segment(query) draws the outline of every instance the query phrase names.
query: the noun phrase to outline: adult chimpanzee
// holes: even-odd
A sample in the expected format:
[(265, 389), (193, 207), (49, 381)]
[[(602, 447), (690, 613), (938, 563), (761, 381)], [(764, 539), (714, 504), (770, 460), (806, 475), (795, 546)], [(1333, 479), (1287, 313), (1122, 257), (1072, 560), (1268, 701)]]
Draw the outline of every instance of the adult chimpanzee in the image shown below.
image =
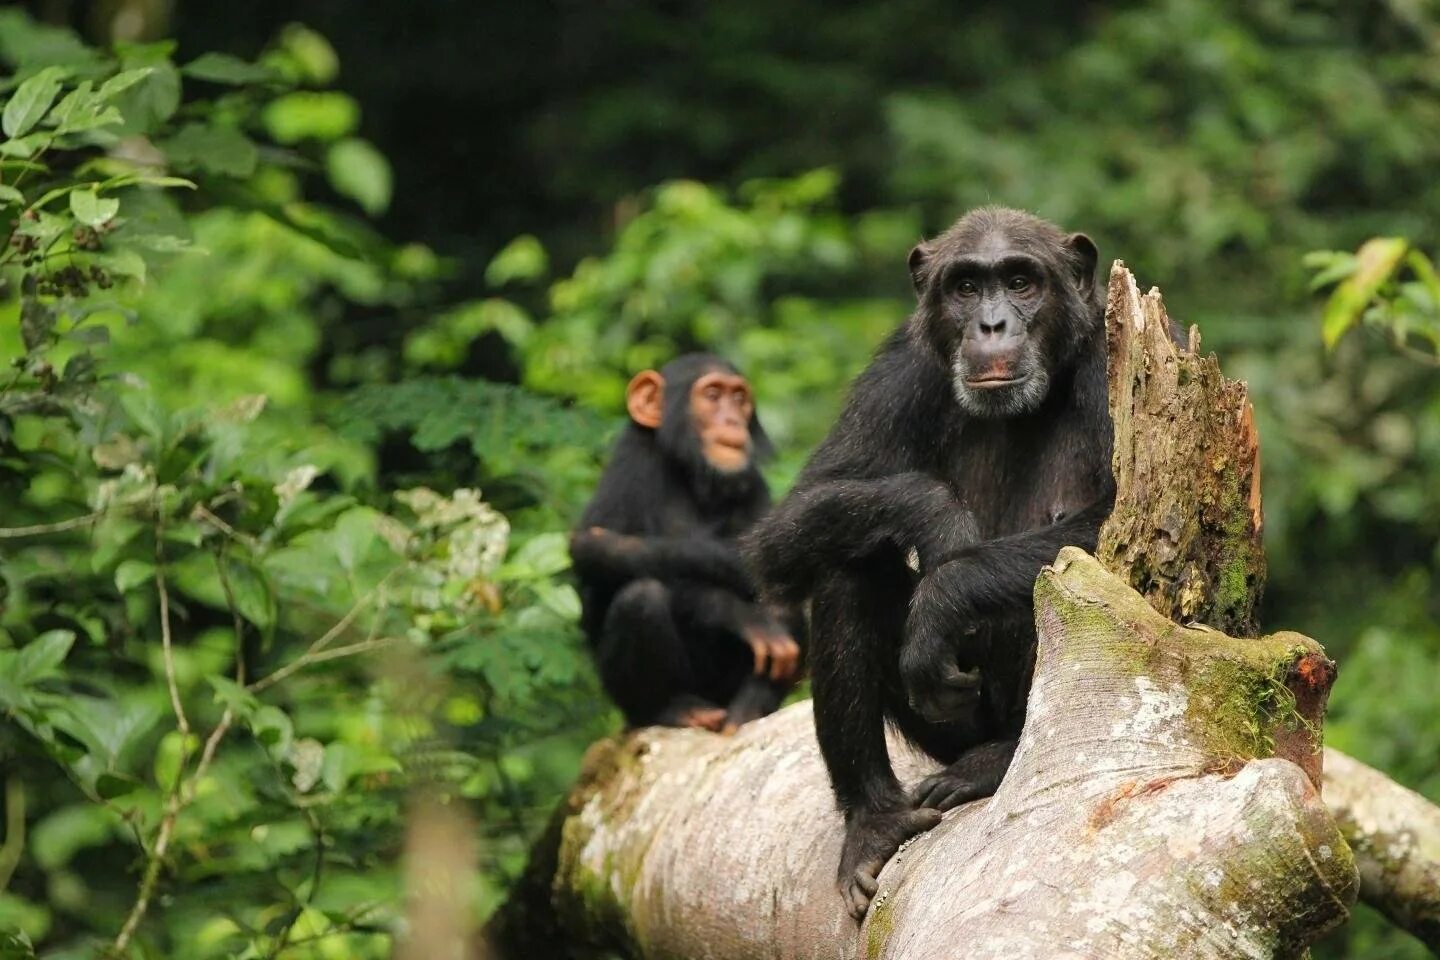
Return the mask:
[[(853, 915), (861, 919), (876, 888), (876, 874), (904, 839), (939, 822), (940, 811), (994, 792), (1008, 767), (1022, 722), (1033, 657), (1032, 590), (1039, 570), (1067, 544), (1093, 549), (1114, 498), (1102, 300), (1094, 279), (1098, 251), (1089, 239), (1022, 212), (991, 207), (972, 211), (939, 237), (914, 248), (909, 261), (918, 307), (857, 380), (838, 422), (804, 468), (790, 496), (752, 533), (748, 547), (767, 592), (790, 601), (811, 597), (810, 652), (817, 736), (846, 824), (839, 885)], [(892, 771), (883, 734), (887, 718), (919, 748), (949, 765), (906, 796)]]
[(581, 588), (582, 618), (605, 686), (630, 723), (729, 729), (774, 710), (797, 673), (800, 650), (793, 636), (802, 625), (793, 612), (759, 603), (735, 541), (769, 508), (771, 496), (755, 461), (771, 451), (757, 416), (748, 382), (727, 362), (710, 354), (689, 354), (673, 360), (660, 371), (646, 370), (633, 378), (626, 391), (630, 417), (570, 546)]

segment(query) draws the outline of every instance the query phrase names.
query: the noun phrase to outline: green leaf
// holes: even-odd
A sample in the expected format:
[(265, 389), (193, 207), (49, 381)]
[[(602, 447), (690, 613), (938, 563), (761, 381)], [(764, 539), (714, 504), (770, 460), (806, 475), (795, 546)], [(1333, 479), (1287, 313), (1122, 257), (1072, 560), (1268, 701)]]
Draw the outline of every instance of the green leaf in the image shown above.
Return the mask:
[(152, 581), (155, 576), (155, 567), (153, 563), (132, 559), (121, 562), (116, 569), (114, 578), (116, 589), (123, 594), (144, 583)]
[(376, 514), (368, 508), (357, 508), (345, 513), (336, 522), (333, 533), (333, 540), (337, 561), (343, 570), (353, 573), (373, 543), (379, 539), (376, 527)]
[(11, 679), (18, 686), (26, 686), (56, 674), (74, 643), (75, 634), (68, 630), (52, 630), (41, 635), (19, 650), (15, 662)]
[(111, 836), (111, 813), (100, 806), (86, 803), (78, 803), (63, 807), (47, 815), (36, 824), (30, 835), (29, 849), (38, 865), (46, 871), (51, 871), (68, 863), (79, 850), (104, 844)]
[(552, 576), (569, 568), (570, 562), (567, 536), (559, 532), (549, 532), (533, 537), (508, 560), (497, 574), (499, 579), (532, 579)]
[(198, 170), (242, 179), (250, 176), (255, 170), (259, 155), (255, 144), (239, 130), (229, 126), (192, 123), (181, 128), (176, 135), (163, 142), (160, 146), (176, 167), (183, 170)]
[(301, 79), (317, 84), (328, 84), (334, 80), (339, 71), (339, 60), (332, 46), (324, 36), (314, 30), (299, 24), (289, 24), (282, 33), (280, 40), (280, 55), (288, 59)]
[(148, 134), (155, 130), (175, 113), (180, 104), (180, 75), (168, 58), (172, 44), (125, 45), (122, 62), (128, 71), (150, 69), (136, 81), (115, 95), (114, 102), (124, 119), (125, 133)]
[(0, 205), (13, 205), (19, 207), (24, 207), (25, 202), (23, 194), (12, 186), (0, 184)]
[(53, 135), (47, 131), (40, 131), (21, 138), (7, 140), (0, 144), (0, 155), (24, 158), (28, 158), (34, 155), (41, 147), (45, 143), (53, 139)]
[(382, 213), (389, 205), (392, 193), (392, 173), (388, 161), (372, 144), (359, 138), (348, 138), (332, 145), (327, 154), (327, 175), (336, 191), (355, 200), (371, 215)]
[(77, 220), (92, 227), (98, 227), (113, 219), (118, 212), (120, 205), (119, 199), (109, 198), (100, 198), (95, 190), (91, 188), (72, 191), (69, 197), (70, 210)]
[(270, 82), (279, 79), (274, 71), (267, 67), (251, 63), (235, 56), (218, 52), (207, 52), (181, 68), (182, 74), (200, 80), (229, 85), (244, 85)]
[(131, 793), (141, 785), (135, 778), (114, 772), (107, 771), (100, 774), (97, 778), (95, 784), (96, 793), (103, 799), (109, 800)]
[(306, 139), (329, 141), (337, 140), (352, 133), (358, 124), (360, 113), (359, 106), (353, 98), (340, 93), (307, 91), (287, 94), (269, 103), (263, 113), (263, 120), (271, 136), (281, 144), (294, 144)]
[(1409, 248), (1407, 241), (1402, 238), (1376, 237), (1366, 242), (1357, 253), (1357, 260), (1354, 272), (1338, 285), (1326, 305), (1322, 322), (1322, 335), (1326, 348), (1333, 348), (1346, 331), (1358, 323), (1377, 292), (1393, 275)]
[(139, 83), (156, 72), (156, 67), (146, 66), (133, 69), (124, 70), (105, 81), (97, 92), (97, 97), (101, 100), (108, 100), (115, 97)]
[(534, 282), (543, 278), (549, 267), (548, 256), (543, 246), (535, 236), (527, 234), (516, 237), (492, 259), (485, 271), (485, 280), (493, 286), (499, 287), (511, 282)]
[(6, 105), (0, 119), (0, 127), (8, 137), (15, 138), (23, 136), (41, 120), (54, 102), (69, 71), (59, 66), (50, 66), (43, 69), (22, 83)]

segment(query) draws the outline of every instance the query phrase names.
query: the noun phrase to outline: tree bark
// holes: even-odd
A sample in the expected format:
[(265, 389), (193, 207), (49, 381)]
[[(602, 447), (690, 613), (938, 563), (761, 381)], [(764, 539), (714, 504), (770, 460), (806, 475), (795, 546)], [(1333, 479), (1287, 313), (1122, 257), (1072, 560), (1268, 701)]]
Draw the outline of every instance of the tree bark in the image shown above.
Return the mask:
[(1096, 556), (1145, 596), (1159, 612), (1180, 623), (1200, 622), (1241, 637), (1256, 633), (1255, 611), (1264, 583), (1259, 446), (1246, 385), (1222, 376), (1216, 356), (1199, 354), (1200, 334), (1194, 326), (1183, 336), (1167, 315), (1157, 288), (1141, 296), (1133, 276), (1120, 260), (1112, 268), (1107, 300), (1107, 338), (1117, 503), (1101, 534)]
[[(1198, 333), (1176, 337), (1157, 291), (1141, 296), (1131, 274), (1117, 261), (1109, 280), (1107, 322), (1117, 501), (1094, 558), (1070, 547), (1036, 581), (1037, 665), (1021, 747), (997, 796), (948, 813), (940, 827), (913, 840), (887, 866), (863, 927), (847, 918), (834, 883), (843, 829), (814, 740), (810, 704), (797, 704), (726, 739), (697, 731), (647, 730), (594, 745), (578, 783), (537, 847), (526, 876), (492, 927), (493, 942), (511, 957), (615, 951), (645, 958), (981, 957), (1290, 957), (1347, 916), (1361, 881), (1341, 827), (1355, 841), (1367, 894), (1410, 930), (1433, 932), (1440, 811), (1372, 772), (1365, 778), (1335, 753), (1325, 777), (1336, 818), (1322, 804), (1320, 734), (1333, 668), (1313, 640), (1288, 632), (1239, 642), (1226, 635), (1251, 636), (1263, 580), (1258, 444), (1245, 386), (1223, 377), (1213, 356), (1200, 357)], [(932, 764), (892, 739), (890, 752), (902, 780), (919, 779)]]
[(1362, 898), (1427, 945), (1433, 954), (1440, 955), (1440, 808), (1418, 794), (1399, 785), (1377, 771), (1328, 747), (1325, 752), (1325, 800), (1353, 852), (1359, 868)]

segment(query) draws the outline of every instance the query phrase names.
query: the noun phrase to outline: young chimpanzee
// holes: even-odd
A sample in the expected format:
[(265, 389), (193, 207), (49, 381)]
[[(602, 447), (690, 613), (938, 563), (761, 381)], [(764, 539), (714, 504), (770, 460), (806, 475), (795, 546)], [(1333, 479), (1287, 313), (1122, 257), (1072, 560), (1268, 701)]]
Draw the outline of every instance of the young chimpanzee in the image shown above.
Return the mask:
[[(1102, 297), (1094, 280), (1098, 251), (1089, 239), (1019, 211), (986, 207), (971, 212), (938, 238), (915, 247), (909, 261), (918, 307), (857, 380), (837, 424), (809, 461), (788, 498), (751, 534), (749, 547), (767, 593), (791, 601), (811, 597), (810, 652), (817, 736), (847, 826), (838, 880), (855, 918), (863, 917), (884, 864), (906, 837), (937, 824), (942, 810), (994, 793), (1008, 767), (1022, 723), (1035, 646), (1031, 593), (1038, 573), (1067, 544), (1092, 549), (1114, 500)], [(892, 771), (883, 733), (887, 718), (919, 748), (949, 765), (906, 796)]]
[(769, 490), (755, 462), (771, 450), (755, 412), (749, 383), (728, 362), (710, 354), (689, 354), (633, 377), (626, 391), (630, 417), (571, 542), (572, 561), (580, 582), (583, 627), (591, 641), (601, 679), (630, 723), (729, 729), (774, 711), (799, 669), (800, 648), (794, 637), (804, 625), (793, 609), (760, 604), (735, 542), (770, 506)]

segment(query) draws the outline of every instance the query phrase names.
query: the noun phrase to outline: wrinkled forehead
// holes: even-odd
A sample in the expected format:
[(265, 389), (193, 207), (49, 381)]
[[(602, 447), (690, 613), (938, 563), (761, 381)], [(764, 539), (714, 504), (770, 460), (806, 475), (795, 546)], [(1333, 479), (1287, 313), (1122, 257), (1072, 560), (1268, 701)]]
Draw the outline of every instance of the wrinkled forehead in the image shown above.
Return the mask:
[(702, 374), (697, 377), (692, 388), (692, 392), (697, 392), (716, 387), (726, 390), (742, 390), (748, 392), (749, 388), (748, 381), (741, 375), (732, 371), (716, 369)]
[(1055, 229), (1046, 229), (1047, 225), (1018, 222), (983, 222), (974, 224), (961, 224), (950, 234), (945, 237), (942, 246), (944, 254), (953, 259), (963, 257), (994, 262), (1019, 254), (1026, 255), (1048, 262), (1052, 259), (1055, 251), (1064, 249), (1065, 239)]

